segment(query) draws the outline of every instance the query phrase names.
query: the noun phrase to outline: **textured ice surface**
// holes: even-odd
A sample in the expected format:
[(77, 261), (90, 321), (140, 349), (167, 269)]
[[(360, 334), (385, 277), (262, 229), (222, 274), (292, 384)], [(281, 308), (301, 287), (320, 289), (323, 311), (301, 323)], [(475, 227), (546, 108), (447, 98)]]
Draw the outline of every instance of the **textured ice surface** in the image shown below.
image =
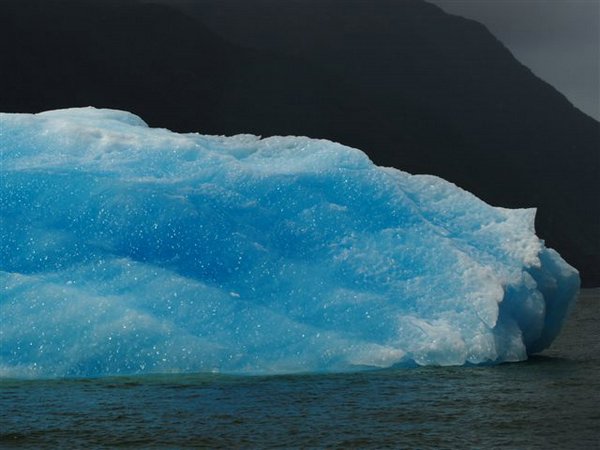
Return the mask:
[(129, 113), (87, 108), (46, 112), (35, 115), (0, 114), (1, 175), (1, 223), (0, 376), (8, 377), (92, 376), (131, 373), (212, 371), (243, 374), (348, 370), (399, 365), (460, 365), (522, 360), (549, 345), (556, 336), (579, 288), (579, 274), (533, 234), (534, 210), (511, 210), (492, 207), (444, 180), (375, 166), (362, 152), (329, 141), (290, 137), (257, 138), (246, 134), (227, 138), (149, 129), (141, 119)]

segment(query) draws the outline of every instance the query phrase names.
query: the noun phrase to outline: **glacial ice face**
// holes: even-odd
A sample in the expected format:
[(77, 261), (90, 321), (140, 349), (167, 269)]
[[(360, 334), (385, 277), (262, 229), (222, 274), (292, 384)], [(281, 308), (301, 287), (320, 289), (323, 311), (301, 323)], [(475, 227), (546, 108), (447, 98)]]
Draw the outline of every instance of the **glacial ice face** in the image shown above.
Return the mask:
[(140, 118), (125, 112), (84, 108), (29, 114), (0, 114), (1, 182), (0, 275), (0, 377), (89, 376), (159, 372), (217, 372), (246, 374), (349, 370), (397, 365), (460, 365), (522, 360), (548, 346), (558, 333), (578, 290), (579, 274), (537, 238), (533, 230), (534, 211), (495, 208), (451, 184), (434, 176), (413, 176), (395, 169), (376, 167), (362, 152), (332, 142), (301, 137), (205, 136), (148, 128)]

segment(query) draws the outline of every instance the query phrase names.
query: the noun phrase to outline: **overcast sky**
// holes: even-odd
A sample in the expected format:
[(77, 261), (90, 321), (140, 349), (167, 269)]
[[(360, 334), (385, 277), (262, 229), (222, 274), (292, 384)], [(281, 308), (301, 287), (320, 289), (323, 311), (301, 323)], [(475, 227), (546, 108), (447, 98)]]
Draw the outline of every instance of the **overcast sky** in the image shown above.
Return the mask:
[(427, 0), (443, 8), (446, 12), (477, 20), (487, 26), (489, 30), (511, 50), (515, 57), (532, 70), (535, 74), (555, 87), (580, 109), (600, 121), (600, 0)]

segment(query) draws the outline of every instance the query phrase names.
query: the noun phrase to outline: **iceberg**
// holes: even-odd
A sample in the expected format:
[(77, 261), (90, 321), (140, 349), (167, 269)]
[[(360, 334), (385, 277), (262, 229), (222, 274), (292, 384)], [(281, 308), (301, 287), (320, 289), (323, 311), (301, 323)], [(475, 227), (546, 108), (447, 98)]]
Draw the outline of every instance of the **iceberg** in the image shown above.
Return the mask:
[(579, 274), (534, 234), (534, 209), (512, 210), (490, 206), (468, 192), (435, 176), (415, 175), (374, 165), (363, 152), (333, 142), (302, 137), (210, 136), (149, 128), (142, 119), (130, 113), (89, 107), (25, 114), (0, 114), (1, 193), (0, 198), (0, 377), (88, 377), (125, 374), (211, 372), (234, 374), (265, 374), (359, 370), (397, 366), (489, 364), (523, 360), (551, 345), (571, 309), (579, 288)]

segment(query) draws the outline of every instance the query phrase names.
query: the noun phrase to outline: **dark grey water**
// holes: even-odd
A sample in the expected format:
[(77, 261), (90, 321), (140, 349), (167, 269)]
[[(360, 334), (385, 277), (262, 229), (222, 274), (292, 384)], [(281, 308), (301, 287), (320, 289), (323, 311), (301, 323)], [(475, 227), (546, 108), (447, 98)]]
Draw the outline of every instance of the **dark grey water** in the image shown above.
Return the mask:
[(561, 336), (549, 350), (527, 362), (489, 367), (418, 368), (344, 374), (261, 377), (231, 377), (207, 375), (152, 376), (86, 380), (0, 381), (0, 448), (267, 448), (271, 447), (482, 448), (600, 448), (600, 289), (584, 291), (573, 316)]

